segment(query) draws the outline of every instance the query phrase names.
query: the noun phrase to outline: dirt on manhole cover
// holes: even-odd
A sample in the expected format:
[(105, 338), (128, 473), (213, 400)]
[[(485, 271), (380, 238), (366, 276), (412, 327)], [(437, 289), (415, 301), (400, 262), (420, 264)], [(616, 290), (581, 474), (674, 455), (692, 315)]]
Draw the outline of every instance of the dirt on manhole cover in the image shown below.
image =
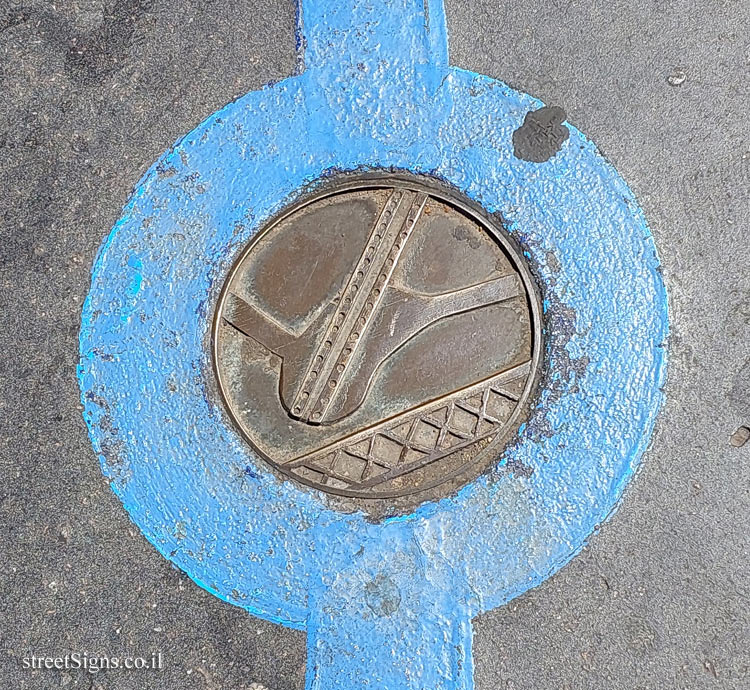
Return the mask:
[(494, 464), (527, 416), (542, 360), (540, 306), (531, 275), (521, 254), (499, 224), (465, 200), (429, 180), (384, 176), (338, 182), (290, 207), (258, 233), (231, 270), (218, 303), (213, 340), (215, 370), (227, 409), (248, 442), (270, 465), (288, 477), (345, 500), (339, 504), (375, 515), (403, 512), (424, 501), (444, 497)]

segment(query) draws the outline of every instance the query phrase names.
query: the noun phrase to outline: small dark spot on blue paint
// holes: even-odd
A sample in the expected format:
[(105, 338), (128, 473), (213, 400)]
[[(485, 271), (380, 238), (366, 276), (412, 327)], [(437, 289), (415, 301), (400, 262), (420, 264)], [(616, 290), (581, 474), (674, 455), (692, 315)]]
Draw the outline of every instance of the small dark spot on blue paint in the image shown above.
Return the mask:
[(201, 320), (207, 318), (207, 306), (205, 301), (201, 301), (198, 305), (196, 309), (196, 313)]
[(124, 476), (126, 465), (122, 455), (123, 445), (122, 441), (116, 440), (103, 440), (100, 445), (101, 455), (100, 457), (108, 471), (113, 481), (118, 481), (120, 486), (126, 486), (128, 477)]
[(110, 362), (114, 361), (114, 357), (112, 354), (103, 352), (96, 348), (92, 352), (102, 361)]
[(550, 251), (547, 251), (545, 257), (547, 267), (552, 273), (557, 274), (561, 271), (561, 266), (559, 261), (554, 253)]
[(516, 476), (521, 476), (528, 479), (534, 474), (534, 468), (516, 459), (513, 460), (509, 461), (505, 464), (505, 469)]
[(564, 110), (557, 106), (546, 106), (537, 110), (527, 113), (521, 126), (513, 132), (512, 138), (514, 149), (514, 155), (521, 160), (538, 163), (546, 162), (559, 152), (563, 144), (569, 137), (569, 130), (563, 123), (566, 117)]
[(161, 339), (165, 347), (169, 348), (178, 349), (180, 342), (180, 335), (175, 331), (170, 329), (163, 333)]
[(113, 436), (117, 434), (119, 430), (117, 427), (115, 427), (109, 414), (104, 414), (100, 419), (98, 424), (100, 429), (105, 432)]
[(244, 471), (245, 475), (252, 478), (253, 479), (260, 479), (260, 476), (255, 472), (253, 470), (250, 466), (246, 466)]
[(392, 615), (399, 609), (401, 601), (400, 591), (394, 581), (390, 577), (380, 574), (365, 585), (365, 600), (368, 607), (375, 615), (383, 617)]
[(167, 179), (172, 177), (177, 174), (177, 170), (174, 166), (164, 167), (161, 165), (157, 167), (157, 175), (159, 179)]
[(87, 391), (85, 395), (86, 400), (104, 409), (108, 409), (108, 405), (105, 399), (91, 391)]

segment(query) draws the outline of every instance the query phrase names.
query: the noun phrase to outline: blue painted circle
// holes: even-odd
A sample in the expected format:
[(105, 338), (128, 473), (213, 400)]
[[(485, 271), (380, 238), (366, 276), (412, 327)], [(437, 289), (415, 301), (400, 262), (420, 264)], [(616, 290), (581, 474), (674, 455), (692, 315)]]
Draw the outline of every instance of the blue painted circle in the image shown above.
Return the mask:
[[(424, 64), (394, 80), (384, 76), (313, 70), (242, 98), (207, 119), (166, 154), (144, 176), (98, 256), (83, 314), (79, 379), (91, 438), (104, 470), (133, 519), (158, 550), (210, 591), (262, 617), (303, 628), (317, 594), (340, 571), (374, 559), (387, 563), (404, 543), (416, 544), (427, 559), (430, 577), (471, 615), (495, 607), (535, 585), (566, 563), (615, 507), (648, 442), (660, 402), (667, 326), (666, 300), (652, 239), (630, 190), (585, 137), (573, 128), (561, 151), (545, 164), (524, 162), (513, 155), (512, 133), (539, 102), (494, 80), (455, 69)], [(328, 508), (325, 496), (275, 478), (235, 431), (215, 394), (209, 340), (213, 306), (232, 262), (262, 224), (299, 194), (299, 190), (334, 171), (364, 168), (405, 170), (440, 177), (492, 212), (499, 211), (537, 269), (545, 295), (548, 380), (533, 418), (497, 471), (470, 484), (454, 497), (420, 507), (414, 514), (378, 524)]]

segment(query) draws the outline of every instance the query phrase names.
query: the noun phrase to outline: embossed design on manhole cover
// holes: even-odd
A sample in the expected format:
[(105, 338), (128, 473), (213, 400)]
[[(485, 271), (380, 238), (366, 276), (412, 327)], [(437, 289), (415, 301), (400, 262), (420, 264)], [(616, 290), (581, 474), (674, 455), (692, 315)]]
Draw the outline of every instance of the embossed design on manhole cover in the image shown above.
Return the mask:
[(219, 301), (214, 330), (214, 360), (220, 388), (230, 414), (254, 449), (278, 470), (295, 479), (332, 494), (367, 499), (418, 496), (438, 486), (432, 498), (473, 478), (492, 462), (526, 416), (539, 367), (541, 348), (540, 310), (528, 267), (501, 227), (450, 192), (427, 182), (391, 177), (351, 181), (328, 188), (283, 213), (253, 239), (231, 271)]

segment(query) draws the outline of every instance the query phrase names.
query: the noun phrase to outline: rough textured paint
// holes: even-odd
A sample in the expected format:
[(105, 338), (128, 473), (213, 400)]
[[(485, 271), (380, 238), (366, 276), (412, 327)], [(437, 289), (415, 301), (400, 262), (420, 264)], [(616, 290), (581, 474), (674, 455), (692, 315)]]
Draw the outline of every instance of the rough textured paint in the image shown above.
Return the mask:
[[(471, 618), (534, 587), (568, 561), (614, 509), (647, 444), (662, 397), (667, 327), (666, 300), (651, 236), (628, 186), (574, 127), (556, 155), (545, 163), (525, 162), (514, 155), (512, 135), (542, 103), (491, 78), (448, 67), (444, 16), (440, 0), (349, 0), (339, 3), (309, 0), (299, 9), (300, 45), (306, 67), (301, 74), (244, 97), (215, 113), (166, 153), (145, 175), (99, 254), (83, 313), (79, 375), (86, 420), (103, 469), (131, 516), (155, 547), (209, 591), (266, 619), (308, 630), (308, 688), (472, 688)], [(500, 212), (537, 271), (545, 299), (549, 375), (533, 418), (496, 470), (440, 502), (424, 505), (413, 514), (372, 525), (363, 515), (334, 512), (321, 494), (278, 480), (234, 431), (215, 393), (208, 346), (211, 315), (224, 277), (241, 248), (267, 219), (322, 176), (363, 168), (397, 168), (442, 178), (491, 211)]]

